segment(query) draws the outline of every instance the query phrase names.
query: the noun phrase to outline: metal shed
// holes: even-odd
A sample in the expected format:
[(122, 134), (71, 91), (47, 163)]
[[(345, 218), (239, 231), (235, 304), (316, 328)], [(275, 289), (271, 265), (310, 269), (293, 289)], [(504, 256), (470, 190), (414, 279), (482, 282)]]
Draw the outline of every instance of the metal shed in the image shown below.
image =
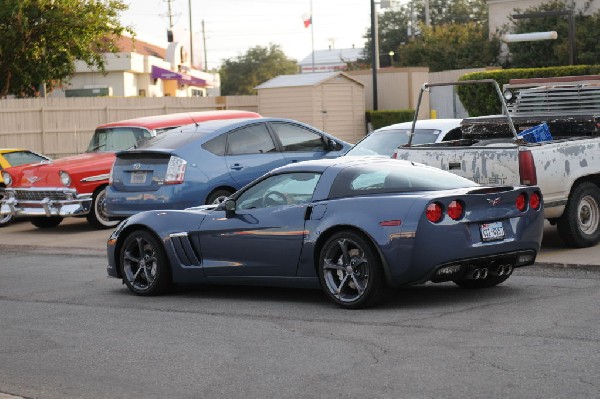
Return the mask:
[(330, 72), (328, 73), (308, 73), (293, 75), (282, 75), (272, 79), (254, 88), (258, 91), (258, 112), (264, 116), (279, 117), (294, 119), (309, 124), (350, 143), (355, 143), (366, 134), (365, 119), (365, 103), (364, 84), (342, 72)]

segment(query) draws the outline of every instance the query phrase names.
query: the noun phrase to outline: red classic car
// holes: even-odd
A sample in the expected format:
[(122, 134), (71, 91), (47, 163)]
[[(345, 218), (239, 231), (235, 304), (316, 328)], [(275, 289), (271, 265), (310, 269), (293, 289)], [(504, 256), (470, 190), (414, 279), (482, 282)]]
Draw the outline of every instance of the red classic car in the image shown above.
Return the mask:
[(105, 124), (97, 127), (85, 153), (48, 162), (9, 168), (1, 172), (5, 185), (4, 196), (0, 202), (0, 215), (27, 216), (33, 224), (40, 228), (57, 227), (64, 217), (77, 216), (85, 216), (91, 225), (97, 228), (107, 228), (115, 226), (118, 222), (108, 219), (105, 209), (105, 189), (108, 184), (110, 171), (117, 151), (133, 147), (141, 141), (179, 126), (217, 119), (256, 118), (261, 117), (256, 112), (227, 110), (217, 111), (193, 112), (145, 117)]

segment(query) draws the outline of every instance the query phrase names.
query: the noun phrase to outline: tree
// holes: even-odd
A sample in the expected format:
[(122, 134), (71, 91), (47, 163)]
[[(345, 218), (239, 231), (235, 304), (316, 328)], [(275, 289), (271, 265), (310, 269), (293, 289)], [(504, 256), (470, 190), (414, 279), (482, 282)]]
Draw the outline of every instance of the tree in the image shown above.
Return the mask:
[(220, 70), (221, 80), (221, 91), (223, 95), (244, 95), (255, 94), (254, 87), (270, 79), (279, 75), (290, 74), (295, 74), (298, 70), (296, 60), (287, 58), (279, 46), (271, 43), (269, 47), (264, 47), (258, 46), (251, 48), (243, 55), (225, 60)]
[[(410, 65), (402, 60), (402, 47), (411, 42), (420, 40), (423, 34), (423, 26), (426, 20), (424, 6), (422, 0), (411, 0), (398, 9), (387, 11), (380, 15), (378, 23), (380, 58), (382, 66), (390, 65), (390, 58), (386, 55), (391, 51), (395, 52), (394, 62), (403, 65)], [(477, 36), (481, 30), (479, 27), (488, 27), (488, 8), (485, 0), (431, 0), (429, 4), (430, 16), (430, 27), (447, 26), (451, 25), (466, 24), (477, 29)], [(365, 47), (366, 60), (370, 63), (372, 51), (371, 46), (371, 32), (369, 28), (364, 36), (366, 40)], [(420, 60), (420, 65), (425, 65), (426, 60)], [(471, 35), (473, 40), (475, 35)]]
[(432, 72), (456, 69), (483, 67), (496, 64), (500, 48), (500, 41), (496, 36), (489, 40), (487, 26), (473, 22), (460, 24), (448, 24), (429, 27), (422, 26), (422, 33), (420, 37), (399, 48), (400, 60), (400, 65), (407, 66), (428, 66)]
[(122, 26), (119, 20), (119, 13), (128, 8), (121, 0), (0, 0), (0, 98), (13, 94), (20, 97), (35, 96), (40, 84), (45, 83), (49, 90), (67, 79), (74, 71), (76, 60), (81, 60), (104, 71), (105, 62), (103, 52), (116, 52), (115, 39), (126, 31), (132, 33), (131, 29)]
[[(511, 55), (502, 65), (506, 67), (517, 67), (521, 68), (569, 65), (568, 16), (546, 16), (526, 19), (510, 19), (511, 22), (503, 27), (503, 32), (522, 33), (556, 31), (558, 35), (558, 39), (533, 42), (520, 42), (507, 44)], [(600, 11), (590, 15), (583, 15), (589, 8), (589, 3), (581, 10), (576, 10), (561, 0), (553, 0), (547, 3), (528, 8), (524, 11), (515, 8), (512, 14), (545, 12), (552, 11), (573, 11), (575, 20), (575, 33), (576, 64), (596, 64), (600, 58), (600, 48), (597, 43), (600, 32)]]

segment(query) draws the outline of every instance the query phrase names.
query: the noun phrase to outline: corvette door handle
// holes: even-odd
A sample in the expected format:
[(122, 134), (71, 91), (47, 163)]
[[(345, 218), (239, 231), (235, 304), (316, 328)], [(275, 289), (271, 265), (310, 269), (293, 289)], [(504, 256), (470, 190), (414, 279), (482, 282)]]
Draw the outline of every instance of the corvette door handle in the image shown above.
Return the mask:
[(243, 169), (243, 166), (240, 164), (236, 164), (238, 163), (231, 165), (231, 169), (235, 170), (239, 170)]

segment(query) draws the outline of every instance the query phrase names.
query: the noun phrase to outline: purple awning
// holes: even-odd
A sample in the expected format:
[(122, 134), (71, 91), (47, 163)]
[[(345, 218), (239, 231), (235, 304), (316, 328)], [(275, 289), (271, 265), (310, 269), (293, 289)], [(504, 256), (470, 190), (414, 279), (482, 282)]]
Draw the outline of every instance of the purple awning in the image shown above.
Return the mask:
[(152, 66), (151, 75), (152, 79), (177, 80), (179, 84), (184, 84), (192, 86), (205, 86), (207, 85), (205, 80), (189, 75), (171, 71), (166, 69), (155, 66)]

